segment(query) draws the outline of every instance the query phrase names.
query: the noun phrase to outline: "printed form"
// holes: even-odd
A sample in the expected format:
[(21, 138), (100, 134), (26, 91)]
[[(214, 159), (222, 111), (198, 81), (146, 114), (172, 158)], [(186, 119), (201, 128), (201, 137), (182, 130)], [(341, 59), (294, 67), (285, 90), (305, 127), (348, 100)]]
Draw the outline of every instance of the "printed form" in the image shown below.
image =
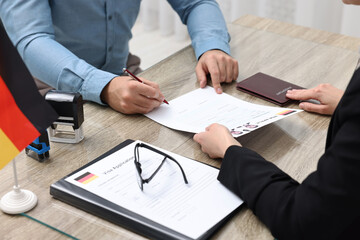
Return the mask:
[(163, 125), (173, 129), (178, 130), (195, 133), (205, 131), (205, 128), (213, 123), (218, 123), (227, 127), (231, 132), (234, 137), (240, 136), (271, 123), (292, 115), (302, 111), (303, 110), (275, 107), (271, 107), (254, 104), (238, 99), (225, 93), (220, 94), (216, 94), (212, 87), (208, 86), (202, 89), (200, 88), (183, 95), (169, 102), (169, 105), (165, 104), (160, 105), (160, 107), (145, 115), (149, 118)]
[[(198, 238), (236, 209), (243, 203), (241, 199), (224, 187), (217, 179), (218, 169), (210, 166), (155, 147), (173, 157), (180, 163), (187, 177), (188, 185), (184, 181), (180, 169), (177, 164), (170, 160), (166, 160), (160, 170), (148, 184), (144, 184), (144, 188), (142, 192), (138, 185), (136, 176), (137, 172), (134, 163), (134, 148), (137, 141), (114, 153), (80, 171), (66, 178), (67, 181), (118, 205), (192, 238)], [(159, 165), (164, 157), (145, 148), (140, 148), (140, 160), (142, 171), (142, 177), (145, 179), (150, 176)]]

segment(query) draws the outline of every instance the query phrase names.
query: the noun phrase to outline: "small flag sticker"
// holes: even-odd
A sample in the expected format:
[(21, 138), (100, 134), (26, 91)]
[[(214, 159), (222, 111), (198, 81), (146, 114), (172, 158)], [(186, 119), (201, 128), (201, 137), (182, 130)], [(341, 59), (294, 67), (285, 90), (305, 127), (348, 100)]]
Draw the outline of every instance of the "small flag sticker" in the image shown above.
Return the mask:
[(92, 181), (96, 179), (97, 178), (99, 177), (97, 176), (96, 175), (89, 172), (87, 172), (85, 173), (80, 176), (74, 179), (77, 181), (84, 184), (87, 184)]
[(295, 112), (294, 110), (286, 110), (281, 112), (280, 112), (275, 115), (288, 115)]

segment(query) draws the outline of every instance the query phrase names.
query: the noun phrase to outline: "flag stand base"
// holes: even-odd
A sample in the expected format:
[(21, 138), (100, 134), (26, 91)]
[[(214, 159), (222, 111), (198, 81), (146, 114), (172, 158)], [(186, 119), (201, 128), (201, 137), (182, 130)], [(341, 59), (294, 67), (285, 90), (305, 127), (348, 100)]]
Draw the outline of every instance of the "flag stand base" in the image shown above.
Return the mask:
[(1, 210), (6, 213), (11, 214), (17, 214), (26, 212), (30, 210), (35, 207), (37, 203), (37, 199), (36, 195), (32, 192), (27, 190), (22, 189), (18, 186), (14, 186), (12, 191), (7, 193), (1, 198), (0, 205)]

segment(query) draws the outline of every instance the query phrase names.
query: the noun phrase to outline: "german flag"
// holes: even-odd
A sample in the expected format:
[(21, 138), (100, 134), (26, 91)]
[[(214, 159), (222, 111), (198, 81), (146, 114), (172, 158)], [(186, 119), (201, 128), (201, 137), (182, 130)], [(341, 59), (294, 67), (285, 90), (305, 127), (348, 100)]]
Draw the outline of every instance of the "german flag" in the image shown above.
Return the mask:
[(85, 173), (80, 176), (74, 179), (77, 181), (84, 184), (87, 184), (97, 178), (99, 177), (97, 176), (96, 175), (89, 172), (87, 172)]
[(45, 129), (57, 119), (57, 114), (44, 99), (39, 93), (32, 77), (30, 73), (27, 69), (20, 56), (8, 37), (4, 29), (0, 25), (0, 170), (20, 152), (40, 135), (40, 131)]
[(297, 111), (292, 110), (285, 110), (276, 114), (279, 115), (288, 115)]

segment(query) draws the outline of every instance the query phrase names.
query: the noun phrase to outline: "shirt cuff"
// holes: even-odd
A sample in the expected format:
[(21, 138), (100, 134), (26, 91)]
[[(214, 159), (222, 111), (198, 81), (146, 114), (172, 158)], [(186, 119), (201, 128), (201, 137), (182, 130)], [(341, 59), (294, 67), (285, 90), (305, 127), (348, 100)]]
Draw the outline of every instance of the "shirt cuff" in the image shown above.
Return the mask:
[(223, 41), (219, 41), (218, 39), (206, 39), (206, 40), (194, 43), (193, 42), (193, 47), (195, 51), (196, 58), (198, 59), (202, 56), (201, 55), (210, 50), (216, 50), (214, 49), (220, 50), (230, 55), (230, 47), (228, 43)]
[(104, 105), (106, 104), (101, 100), (100, 96), (102, 91), (107, 84), (114, 78), (119, 76), (102, 70), (96, 69), (89, 74), (88, 80), (84, 82), (81, 93), (82, 93), (84, 100), (88, 100), (99, 104)]

